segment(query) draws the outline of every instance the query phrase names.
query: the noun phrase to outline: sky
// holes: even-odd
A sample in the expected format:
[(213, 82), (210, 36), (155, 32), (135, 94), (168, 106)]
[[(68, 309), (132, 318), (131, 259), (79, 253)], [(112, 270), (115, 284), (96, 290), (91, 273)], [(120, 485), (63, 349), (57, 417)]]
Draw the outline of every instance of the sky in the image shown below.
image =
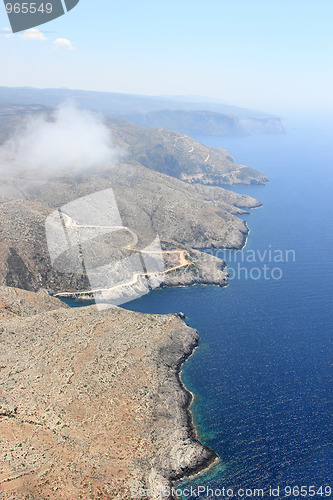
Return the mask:
[(0, 85), (7, 86), (57, 87), (151, 95), (196, 95), (205, 96), (212, 100), (280, 114), (308, 110), (333, 111), (333, 0), (195, 0), (80, 0), (79, 4), (67, 14), (32, 31), (12, 35), (4, 6), (0, 3)]

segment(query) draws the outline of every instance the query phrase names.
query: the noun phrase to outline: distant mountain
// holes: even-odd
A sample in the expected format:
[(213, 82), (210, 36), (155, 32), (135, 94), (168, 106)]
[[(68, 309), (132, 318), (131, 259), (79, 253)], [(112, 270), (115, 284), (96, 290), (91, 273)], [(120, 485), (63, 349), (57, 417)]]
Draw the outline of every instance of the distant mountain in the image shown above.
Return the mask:
[(279, 117), (224, 104), (204, 101), (200, 102), (197, 98), (192, 101), (188, 98), (173, 97), (165, 97), (145, 96), (126, 94), (64, 89), (38, 89), (26, 87), (18, 88), (0, 87), (0, 105), (38, 105), (53, 107), (67, 100), (72, 100), (81, 107), (102, 113), (109, 117), (121, 117), (140, 125), (145, 125), (153, 127), (161, 127), (191, 135), (203, 136), (250, 135), (257, 133), (284, 133), (284, 128)]
[(208, 111), (163, 110), (146, 113), (135, 113), (127, 115), (126, 119), (134, 123), (151, 127), (161, 127), (193, 136), (234, 136), (251, 135), (257, 133), (275, 133), (280, 134), (285, 132), (284, 128), (279, 118), (270, 117), (262, 118), (238, 118), (234, 116)]

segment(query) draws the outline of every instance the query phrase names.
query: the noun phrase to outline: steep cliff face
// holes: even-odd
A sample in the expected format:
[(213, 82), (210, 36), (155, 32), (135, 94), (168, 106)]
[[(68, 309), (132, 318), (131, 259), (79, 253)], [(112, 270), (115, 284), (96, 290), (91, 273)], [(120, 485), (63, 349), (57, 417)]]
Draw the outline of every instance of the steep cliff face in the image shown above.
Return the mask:
[[(131, 489), (156, 490), (170, 487), (170, 480), (204, 466), (216, 458), (214, 453), (196, 440), (187, 410), (189, 395), (180, 385), (178, 375), (180, 364), (191, 353), (197, 342), (198, 334), (173, 315), (163, 316), (139, 314), (116, 308), (103, 312), (97, 312), (94, 307), (71, 309), (44, 293), (37, 294), (12, 288), (0, 287), (1, 349), (0, 357), (2, 398), (0, 408), (0, 498), (20, 500), (47, 498), (72, 500), (82, 498), (124, 500), (132, 498)], [(143, 498), (153, 498), (148, 492)], [(166, 492), (161, 498), (171, 498)]]

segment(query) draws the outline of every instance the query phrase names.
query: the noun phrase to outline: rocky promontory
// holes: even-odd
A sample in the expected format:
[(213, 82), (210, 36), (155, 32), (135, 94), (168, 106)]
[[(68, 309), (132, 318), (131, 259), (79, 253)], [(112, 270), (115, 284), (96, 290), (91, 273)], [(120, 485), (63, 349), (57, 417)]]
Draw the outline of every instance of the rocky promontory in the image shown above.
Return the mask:
[[(2, 394), (0, 409), (1, 450), (0, 489), (3, 500), (51, 499), (110, 499), (124, 500), (132, 498), (131, 491), (140, 488), (144, 491), (168, 489), (171, 480), (197, 470), (215, 459), (215, 454), (197, 441), (187, 409), (191, 397), (180, 385), (178, 374), (180, 366), (197, 344), (198, 334), (174, 315), (160, 316), (135, 313), (115, 307), (103, 312), (97, 312), (94, 306), (72, 309), (43, 293), (32, 293), (12, 288), (0, 287), (1, 347), (0, 357)], [(165, 493), (158, 498), (168, 499), (169, 495)], [(148, 492), (143, 498), (153, 498)]]

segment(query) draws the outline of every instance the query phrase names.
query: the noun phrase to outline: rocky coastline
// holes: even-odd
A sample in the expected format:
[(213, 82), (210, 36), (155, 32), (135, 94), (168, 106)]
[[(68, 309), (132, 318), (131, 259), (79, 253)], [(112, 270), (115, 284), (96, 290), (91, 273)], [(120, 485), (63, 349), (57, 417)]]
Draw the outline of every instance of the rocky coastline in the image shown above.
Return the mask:
[(190, 409), (194, 396), (186, 387), (181, 378), (181, 373), (183, 366), (186, 362), (194, 353), (198, 345), (198, 341), (193, 346), (191, 352), (183, 355), (176, 367), (176, 378), (181, 388), (187, 396), (187, 399), (184, 408), (186, 411), (186, 417), (189, 434), (194, 442), (199, 442), (204, 448), (206, 452), (206, 457), (200, 462), (198, 461), (194, 463), (179, 475), (169, 478), (173, 481), (196, 474), (208, 468), (219, 459), (218, 455), (210, 448), (200, 442), (193, 420), (193, 416)]
[(138, 489), (142, 492), (139, 497), (145, 500), (155, 498), (150, 492), (161, 492), (160, 499), (167, 500), (172, 498), (171, 486), (173, 481), (208, 467), (216, 458), (215, 453), (198, 441), (189, 409), (191, 395), (184, 386), (180, 377), (181, 368), (198, 344), (198, 333), (173, 314), (165, 316), (136, 313), (116, 307), (98, 313), (95, 307), (71, 308), (44, 292), (36, 293), (0, 286), (0, 306), (2, 350), (0, 356), (3, 396), (0, 408), (0, 491), (4, 500), (24, 500), (36, 498), (68, 499), (90, 498), (130, 500)]
[[(96, 292), (109, 291), (109, 281), (106, 287), (98, 283), (92, 292), (81, 248), (73, 243), (60, 256), (60, 263), (51, 262), (46, 233), (46, 220), (60, 209), (65, 216), (66, 235), (83, 228), (94, 231), (85, 244), (85, 257), (98, 267), (114, 262), (118, 280), (114, 281), (118, 298), (125, 296), (131, 287), (139, 288), (155, 275), (144, 267), (134, 270), (135, 279), (121, 274), (123, 260), (146, 253), (146, 257), (156, 253), (150, 246), (157, 238), (161, 243), (165, 272), (159, 286), (227, 285), (226, 262), (202, 250), (213, 248), (239, 249), (244, 247), (249, 230), (241, 217), (261, 204), (253, 198), (227, 191), (220, 184), (246, 183), (266, 184), (267, 176), (246, 166), (237, 164), (225, 150), (207, 147), (182, 134), (137, 126), (124, 121), (110, 123), (116, 145), (126, 153), (116, 167), (111, 163), (90, 173), (66, 171), (47, 174), (15, 171), (15, 157), (0, 159), (6, 165), (0, 190), (0, 333), (2, 345), (0, 361), (2, 401), (0, 405), (0, 495), (5, 500), (32, 500), (36, 499), (69, 500), (84, 499), (129, 500), (135, 497), (145, 500), (172, 500), (172, 481), (197, 473), (217, 460), (215, 452), (199, 443), (190, 413), (191, 395), (182, 382), (180, 374), (182, 366), (198, 345), (198, 333), (184, 323), (180, 317), (140, 314), (113, 306), (103, 311), (94, 307), (69, 308), (56, 297), (91, 301)], [(66, 212), (68, 203), (111, 191), (120, 217), (117, 223), (102, 224), (100, 215), (84, 221)], [(10, 136), (10, 125), (5, 121), (2, 141)], [(109, 245), (116, 228), (119, 232), (116, 248)], [(62, 268), (61, 261), (76, 265)], [(20, 123), (21, 117), (14, 115), (15, 122)], [(79, 256), (79, 267), (74, 256)]]
[[(15, 433), (22, 433), (24, 425), (31, 425), (54, 433), (54, 439), (39, 437), (32, 445), (35, 450), (42, 446), (38, 458), (40, 464), (35, 471), (36, 463), (28, 464), (37, 454), (23, 445), (22, 451), (6, 440), (1, 443), (4, 461), (10, 459), (10, 467), (1, 471), (0, 486), (5, 500), (27, 500), (30, 494), (56, 500), (84, 498), (96, 498), (130, 500), (133, 496), (131, 488), (137, 488), (145, 494), (138, 496), (146, 500), (154, 498), (148, 491), (161, 492), (160, 500), (172, 500), (172, 483), (183, 477), (192, 475), (210, 466), (217, 458), (215, 453), (198, 441), (190, 411), (191, 395), (183, 385), (180, 375), (181, 367), (197, 346), (198, 334), (173, 315), (172, 321), (176, 321), (173, 334), (164, 338), (168, 330), (162, 317), (151, 315), (137, 315), (130, 328), (124, 330), (122, 326), (134, 313), (116, 308), (103, 312), (96, 311), (94, 307), (69, 309), (55, 297), (51, 297), (49, 274), (51, 269), (47, 259), (46, 248), (44, 243), (31, 261), (25, 241), (33, 240), (34, 252), (38, 239), (33, 233), (42, 234), (44, 213), (34, 204), (40, 220), (37, 225), (32, 222), (33, 234), (23, 234), (17, 250), (11, 250), (11, 275), (5, 268), (3, 274), (8, 284), (24, 286), (24, 275), (31, 282), (36, 280), (36, 287), (46, 288), (45, 293), (30, 292), (29, 301), (38, 304), (47, 297), (57, 305), (58, 314), (48, 310), (47, 315), (56, 315), (58, 319), (48, 318), (47, 333), (52, 335), (63, 324), (68, 335), (81, 335), (80, 327), (67, 328), (67, 323), (74, 324), (83, 321), (88, 329), (102, 317), (112, 316), (117, 311), (122, 311), (116, 326), (117, 337), (122, 335), (125, 342), (131, 342), (129, 334), (144, 322), (142, 329), (145, 345), (139, 354), (132, 357), (133, 363), (142, 362), (142, 354), (146, 360), (137, 373), (122, 374), (122, 388), (116, 387), (107, 400), (127, 394), (126, 382), (129, 386), (143, 373), (149, 373), (147, 356), (151, 356), (150, 367), (156, 373), (149, 375), (149, 382), (139, 389), (141, 396), (149, 395), (150, 407), (138, 410), (145, 425), (131, 432), (136, 445), (124, 454), (123, 445), (123, 414), (115, 423), (120, 441), (114, 453), (119, 453), (115, 466), (111, 467), (106, 454), (101, 451), (112, 445), (103, 430), (107, 422), (112, 422), (112, 414), (93, 414), (86, 418), (96, 425), (104, 441), (92, 434), (81, 437), (83, 423), (80, 414), (85, 412), (80, 403), (82, 387), (73, 395), (71, 405), (79, 405), (79, 417), (70, 417), (63, 427), (73, 429), (70, 433), (59, 433), (54, 423), (64, 409), (58, 407), (64, 390), (60, 384), (57, 397), (51, 403), (52, 423), (32, 407), (26, 419), (26, 409), (20, 410), (21, 402), (27, 399), (27, 393), (18, 395), (0, 410), (0, 430), (8, 434), (15, 419)], [(172, 242), (164, 245), (166, 269), (162, 287), (205, 285), (227, 286), (226, 262), (209, 253)], [(40, 305), (28, 315), (16, 302), (26, 302), (28, 292), (7, 288), (16, 292), (17, 300), (10, 301), (10, 307), (19, 312), (11, 317), (10, 331), (16, 332), (14, 339), (23, 345), (28, 321), (33, 323), (32, 332), (38, 332), (38, 338), (45, 341), (41, 351), (52, 354), (54, 350), (44, 336)], [(89, 465), (72, 471), (60, 450), (55, 457), (46, 452), (51, 445), (60, 448), (59, 441), (75, 443), (74, 450), (68, 451), (71, 463), (77, 463), (90, 447), (100, 446), (93, 459), (87, 458)], [(66, 276), (60, 275), (59, 284), (74, 286), (72, 292), (64, 293), (69, 298), (91, 301), (93, 294), (84, 281), (69, 281)], [(248, 230), (244, 222), (239, 220), (238, 230), (230, 232), (228, 248), (240, 248), (245, 244)], [(38, 382), (34, 389), (40, 399), (44, 393), (52, 397), (52, 390), (57, 387), (57, 379), (52, 376), (46, 388)], [(61, 465), (60, 469), (45, 473), (46, 482), (39, 480), (47, 460)], [(65, 357), (61, 368), (73, 381), (71, 363), (63, 351), (59, 358)], [(26, 202), (8, 203), (3, 207), (14, 212), (26, 206)], [(27, 359), (26, 353), (16, 349), (11, 369), (21, 360)], [(100, 368), (101, 376), (109, 378), (111, 364)], [(202, 239), (196, 239), (207, 247), (211, 238), (208, 230)], [(138, 439), (144, 439), (145, 445), (138, 456)], [(34, 375), (36, 379), (45, 368), (37, 366)], [(153, 355), (150, 350), (160, 346), (161, 336), (165, 342)], [(23, 370), (16, 381), (25, 385), (27, 381), (21, 378)], [(122, 354), (117, 350), (114, 359), (123, 360)], [(19, 463), (27, 463), (28, 469), (20, 470)], [(4, 387), (4, 393), (11, 395), (12, 388)], [(80, 342), (87, 344), (86, 330)], [(84, 386), (88, 386), (93, 374), (89, 375)], [(14, 276), (14, 269), (22, 269), (18, 276)], [(32, 280), (32, 271), (37, 268), (41, 274), (35, 273)], [(136, 342), (130, 348), (134, 351), (138, 348)], [(122, 471), (126, 462), (126, 474), (114, 471)], [(7, 359), (0, 364), (7, 369)], [(87, 407), (91, 404), (89, 395), (86, 400)], [(219, 248), (218, 239), (214, 238), (217, 243), (211, 245)], [(63, 486), (59, 486), (57, 478), (61, 478)], [(5, 241), (5, 248), (13, 247)], [(54, 362), (47, 356), (47, 364)], [(9, 352), (15, 348), (9, 344)], [(82, 478), (77, 485), (76, 477)], [(19, 418), (15, 412), (16, 407), (19, 412)], [(28, 385), (35, 385), (30, 379)], [(74, 350), (74, 357), (79, 354)]]
[[(183, 366), (198, 346), (199, 335), (196, 331), (191, 343), (184, 347), (174, 346), (166, 352), (161, 352), (161, 357), (168, 366), (173, 367), (173, 376), (168, 376), (168, 396), (173, 402), (175, 414), (181, 410), (179, 417), (179, 434), (177, 440), (178, 452), (174, 453), (172, 469), (166, 469), (160, 483), (157, 479), (152, 489), (156, 493), (162, 492), (161, 499), (170, 500), (176, 499), (172, 492), (173, 483), (178, 480), (198, 473), (210, 467), (218, 458), (217, 454), (210, 448), (200, 442), (193, 422), (193, 418), (190, 408), (193, 399), (193, 395), (185, 386), (181, 378), (181, 371)], [(163, 453), (162, 456), (157, 458), (155, 465), (159, 471), (164, 469), (165, 456)], [(180, 446), (181, 442), (184, 449), (182, 450)], [(165, 497), (162, 491), (166, 492)], [(148, 496), (146, 500), (151, 500)], [(186, 430), (184, 434), (184, 427)], [(186, 452), (186, 458), (184, 452)]]

